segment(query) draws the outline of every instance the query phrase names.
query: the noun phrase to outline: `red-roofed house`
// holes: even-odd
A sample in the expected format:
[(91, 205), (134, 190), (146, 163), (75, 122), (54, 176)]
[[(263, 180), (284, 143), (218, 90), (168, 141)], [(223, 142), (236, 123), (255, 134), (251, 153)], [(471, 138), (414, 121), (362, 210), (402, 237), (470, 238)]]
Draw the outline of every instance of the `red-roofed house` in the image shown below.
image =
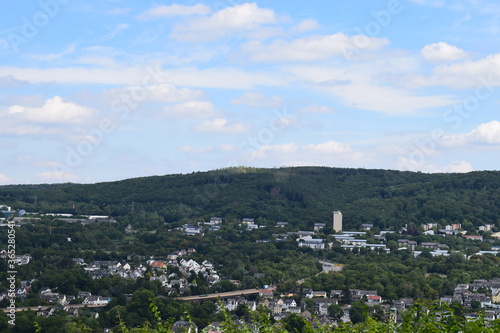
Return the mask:
[(463, 235), (464, 238), (469, 239), (483, 241), (483, 236), (467, 235)]
[(163, 262), (158, 261), (154, 261), (150, 263), (150, 267), (160, 269), (166, 269), (167, 267), (167, 265)]
[(367, 304), (370, 305), (380, 305), (382, 302), (381, 296), (372, 295), (368, 295), (367, 298)]

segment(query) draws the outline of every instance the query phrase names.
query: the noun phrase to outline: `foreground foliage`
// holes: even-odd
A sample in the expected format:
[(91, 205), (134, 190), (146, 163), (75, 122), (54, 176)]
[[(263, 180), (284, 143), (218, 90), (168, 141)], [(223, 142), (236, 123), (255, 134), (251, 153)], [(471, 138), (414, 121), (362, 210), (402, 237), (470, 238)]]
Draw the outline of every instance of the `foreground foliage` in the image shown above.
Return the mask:
[[(500, 320), (490, 321), (485, 320), (483, 313), (473, 320), (467, 320), (460, 311), (458, 307), (435, 303), (426, 302), (416, 304), (403, 314), (401, 323), (396, 324), (391, 316), (387, 322), (382, 322), (370, 317), (365, 322), (356, 324), (348, 323), (342, 323), (338, 326), (332, 326), (322, 325), (316, 322), (311, 323), (302, 317), (293, 314), (279, 322), (272, 322), (268, 312), (261, 308), (253, 313), (249, 322), (234, 321), (228, 313), (224, 311), (224, 321), (221, 328), (224, 333), (272, 333), (311, 333), (315, 332), (324, 333), (332, 332), (376, 333), (380, 332), (409, 333), (459, 332), (464, 333), (492, 333), (500, 331)], [(158, 323), (153, 327), (148, 323), (137, 329), (129, 329), (121, 322), (119, 331), (123, 333), (168, 333), (173, 332), (171, 322), (162, 322), (157, 307), (152, 303), (151, 308)], [(209, 332), (208, 327), (200, 332)]]

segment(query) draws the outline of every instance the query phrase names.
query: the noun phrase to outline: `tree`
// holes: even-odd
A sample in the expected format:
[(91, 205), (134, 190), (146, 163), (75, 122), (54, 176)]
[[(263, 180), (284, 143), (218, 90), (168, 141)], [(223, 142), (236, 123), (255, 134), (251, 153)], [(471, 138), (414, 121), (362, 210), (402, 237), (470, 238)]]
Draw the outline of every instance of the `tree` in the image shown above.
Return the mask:
[(285, 329), (289, 332), (294, 333), (312, 333), (315, 331), (314, 330), (309, 322), (304, 318), (295, 314), (290, 314), (289, 316), (283, 319), (282, 320), (284, 324)]
[(352, 323), (356, 324), (365, 322), (368, 316), (368, 306), (362, 302), (356, 301), (354, 303), (353, 301), (350, 311), (350, 318)]
[(214, 291), (219, 292), (228, 292), (232, 291), (237, 290), (237, 286), (233, 283), (228, 280), (221, 280), (213, 285), (213, 287)]
[(471, 302), (471, 306), (472, 310), (479, 310), (477, 309), (481, 308), (481, 302), (477, 300), (472, 300)]
[(352, 296), (351, 292), (348, 287), (347, 285), (342, 291), (341, 298), (341, 303), (345, 305), (350, 304), (352, 300)]
[(340, 321), (344, 314), (344, 312), (341, 306), (337, 304), (331, 304), (328, 308), (328, 315), (338, 322)]

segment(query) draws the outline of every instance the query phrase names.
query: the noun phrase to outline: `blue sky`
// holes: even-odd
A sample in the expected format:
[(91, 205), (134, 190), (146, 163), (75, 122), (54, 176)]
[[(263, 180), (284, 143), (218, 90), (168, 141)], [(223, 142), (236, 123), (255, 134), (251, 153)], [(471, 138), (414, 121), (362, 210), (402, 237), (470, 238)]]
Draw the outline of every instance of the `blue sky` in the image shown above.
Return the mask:
[(337, 167), (397, 169), (427, 172), (466, 172), (476, 170), (498, 170), (500, 163), (500, 2), (484, 0), (259, 1), (249, 2), (234, 0), (155, 2), (124, 0), (97, 1), (42, 0), (29, 2), (9, 2), (0, 14), (0, 145), (3, 157), (0, 163), (0, 184), (110, 181), (134, 177), (209, 170), (238, 165), (264, 167), (315, 165)]

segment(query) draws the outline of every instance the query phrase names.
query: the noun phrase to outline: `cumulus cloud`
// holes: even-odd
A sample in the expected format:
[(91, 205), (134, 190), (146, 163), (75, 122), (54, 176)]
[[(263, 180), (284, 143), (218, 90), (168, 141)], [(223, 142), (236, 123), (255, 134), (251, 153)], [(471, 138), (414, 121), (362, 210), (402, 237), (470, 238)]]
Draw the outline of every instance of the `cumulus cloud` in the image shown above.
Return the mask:
[(276, 22), (276, 18), (273, 10), (259, 8), (256, 3), (245, 3), (235, 6), (226, 8), (214, 13), (209, 16), (193, 18), (187, 23), (182, 23), (173, 27), (170, 37), (182, 41), (204, 41), (217, 39), (235, 32), (243, 32), (255, 30), (261, 27), (262, 25)]
[(55, 183), (74, 182), (78, 181), (79, 177), (76, 175), (70, 172), (60, 171), (48, 171), (37, 174), (37, 178), (42, 182)]
[(272, 145), (268, 144), (262, 145), (255, 149), (246, 150), (242, 156), (247, 160), (268, 160), (277, 161), (282, 165), (329, 165), (333, 166), (350, 165), (360, 163), (369, 159), (368, 155), (361, 152), (353, 148), (347, 144), (331, 140), (322, 143), (301, 145), (293, 142)]
[(4, 174), (0, 174), (0, 184), (2, 184), (3, 185), (12, 183), (12, 179)]
[(400, 157), (395, 165), (396, 169), (404, 171), (418, 171), (428, 173), (463, 173), (470, 172), (475, 170), (473, 166), (469, 162), (461, 160), (462, 161), (453, 161), (447, 165), (441, 166), (429, 162), (424, 160), (417, 160), (411, 159), (404, 157)]
[(467, 58), (468, 56), (467, 52), (455, 46), (449, 44), (445, 42), (435, 43), (424, 46), (420, 52), (423, 58), (427, 60), (432, 62), (449, 61), (461, 60)]
[(192, 118), (206, 118), (215, 116), (217, 113), (214, 106), (211, 102), (207, 101), (190, 101), (172, 106), (166, 106), (164, 109), (164, 114), (171, 117)]
[(500, 122), (495, 120), (487, 123), (484, 123), (480, 125), (475, 129), (468, 134), (468, 136), (472, 142), (475, 142), (491, 144), (500, 144)]
[(231, 103), (239, 105), (246, 105), (256, 107), (281, 107), (285, 101), (281, 97), (276, 95), (268, 97), (261, 92), (254, 91), (252, 92), (247, 92), (240, 96), (232, 100)]
[(250, 60), (257, 62), (271, 62), (292, 61), (309, 62), (321, 60), (340, 55), (349, 58), (351, 54), (361, 51), (373, 51), (389, 44), (388, 38), (382, 38), (363, 36), (348, 36), (342, 33), (337, 33), (330, 35), (316, 35), (308, 36), (292, 40), (293, 41), (278, 40), (268, 44), (257, 41), (251, 41), (242, 46), (242, 52), (249, 55)]
[(241, 123), (231, 122), (226, 119), (222, 118), (214, 118), (216, 119), (206, 121), (202, 124), (196, 127), (195, 129), (197, 132), (212, 133), (244, 133), (249, 130), (249, 126), (245, 124)]
[(444, 146), (462, 146), (468, 144), (485, 144), (496, 145), (500, 144), (500, 121), (493, 120), (489, 122), (481, 124), (471, 131), (467, 133), (461, 134), (450, 134), (443, 136), (441, 143)]
[(21, 120), (37, 123), (51, 123), (72, 124), (76, 124), (88, 121), (93, 116), (97, 114), (97, 110), (83, 106), (70, 102), (65, 102), (60, 96), (56, 96), (46, 100), (44, 104), (40, 107), (29, 107), (18, 105), (10, 106), (7, 112), (7, 116), (15, 117)]
[(151, 9), (137, 16), (138, 19), (143, 20), (148, 20), (166, 17), (179, 16), (204, 15), (208, 15), (212, 12), (211, 8), (205, 5), (201, 4), (191, 5), (193, 6), (175, 4), (167, 6), (158, 6)]
[(500, 86), (500, 52), (475, 61), (469, 60), (458, 62), (451, 64), (445, 64), (437, 66), (433, 69), (433, 75), (425, 79), (425, 83), (428, 85), (447, 85), (453, 87), (465, 89), (464, 88), (476, 87), (479, 85), (486, 87), (496, 87)]

